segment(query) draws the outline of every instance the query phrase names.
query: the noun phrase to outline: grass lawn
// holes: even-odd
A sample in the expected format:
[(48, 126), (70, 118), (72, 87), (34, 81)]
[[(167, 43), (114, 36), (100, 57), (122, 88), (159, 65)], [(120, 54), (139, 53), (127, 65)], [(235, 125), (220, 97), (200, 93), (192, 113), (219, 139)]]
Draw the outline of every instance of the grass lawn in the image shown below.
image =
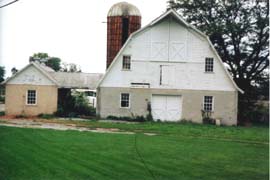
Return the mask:
[[(81, 122), (77, 125), (82, 125), (90, 127), (117, 128), (127, 131), (135, 131), (139, 133), (132, 135), (91, 133), (93, 132), (62, 131), (5, 127), (0, 127), (0, 179), (115, 179), (119, 180), (164, 179), (233, 179), (237, 180), (241, 179), (245, 180), (250, 179), (268, 179), (269, 173), (269, 161), (268, 128), (262, 127), (243, 128), (239, 127), (219, 127), (202, 125), (180, 124), (143, 123), (141, 124), (123, 124), (92, 122)], [(153, 132), (158, 134), (155, 136), (146, 136), (141, 132)]]

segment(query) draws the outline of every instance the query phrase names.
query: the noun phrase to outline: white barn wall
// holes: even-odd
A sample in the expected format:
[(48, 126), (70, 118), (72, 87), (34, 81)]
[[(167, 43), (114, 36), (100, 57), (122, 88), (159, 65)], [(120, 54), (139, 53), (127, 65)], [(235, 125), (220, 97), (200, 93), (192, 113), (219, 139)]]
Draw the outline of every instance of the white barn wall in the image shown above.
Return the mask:
[(32, 65), (23, 71), (19, 73), (21, 74), (17, 76), (10, 80), (7, 84), (11, 84), (26, 85), (56, 85), (53, 82), (44, 75), (36, 68)]
[[(148, 28), (134, 36), (120, 55), (111, 69), (108, 77), (107, 75), (99, 87), (130, 87), (130, 83), (150, 83), (151, 88), (170, 89), (215, 90), (224, 91), (236, 91), (236, 89), (227, 75), (221, 64), (215, 55), (206, 39), (191, 30), (188, 29), (173, 19), (170, 24), (168, 18), (153, 26)], [(172, 76), (172, 84), (168, 86), (159, 86), (160, 72), (160, 65), (168, 65), (173, 66), (174, 75)], [(214, 57), (214, 73), (204, 73), (205, 57)], [(122, 55), (131, 55), (132, 62), (131, 65), (131, 71), (122, 71)]]

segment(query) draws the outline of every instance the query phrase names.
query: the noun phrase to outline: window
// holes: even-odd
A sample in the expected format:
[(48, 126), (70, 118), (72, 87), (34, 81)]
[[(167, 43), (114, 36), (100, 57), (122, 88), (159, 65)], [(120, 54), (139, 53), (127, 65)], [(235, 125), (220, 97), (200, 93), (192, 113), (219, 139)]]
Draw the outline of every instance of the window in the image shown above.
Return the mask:
[(122, 67), (123, 70), (130, 70), (131, 64), (131, 57), (129, 56), (123, 56), (123, 60)]
[(205, 72), (213, 72), (213, 68), (214, 64), (213, 58), (206, 58), (205, 61)]
[(36, 105), (36, 90), (28, 90), (27, 93), (27, 105)]
[(213, 96), (204, 96), (204, 111), (211, 112), (209, 111), (213, 111)]
[(122, 93), (121, 96), (121, 107), (125, 108), (129, 108), (129, 103), (130, 97), (129, 93)]

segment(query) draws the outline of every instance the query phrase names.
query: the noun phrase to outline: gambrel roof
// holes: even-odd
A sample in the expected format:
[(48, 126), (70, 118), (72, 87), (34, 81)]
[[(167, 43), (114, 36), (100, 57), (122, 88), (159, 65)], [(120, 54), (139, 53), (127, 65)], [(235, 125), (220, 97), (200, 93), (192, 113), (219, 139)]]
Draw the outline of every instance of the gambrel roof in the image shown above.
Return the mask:
[(224, 65), (221, 58), (220, 57), (215, 49), (208, 36), (203, 33), (192, 25), (186, 22), (175, 10), (171, 9), (164, 13), (144, 27), (135, 32), (130, 35), (128, 39), (122, 47), (118, 53), (115, 57), (111, 64), (107, 70), (105, 74), (102, 78), (98, 84), (99, 87), (103, 81), (109, 73), (114, 65), (115, 65), (116, 61), (122, 53), (123, 51), (129, 43), (133, 38), (134, 37), (145, 30), (146, 29), (155, 25), (160, 22), (165, 18), (171, 16), (175, 18), (178, 22), (182, 24), (187, 28), (191, 30), (192, 30), (203, 38), (206, 39), (209, 44), (211, 49), (217, 57), (218, 62), (220, 63), (223, 69), (233, 85), (239, 92), (244, 93), (244, 91), (237, 86), (232, 77)]

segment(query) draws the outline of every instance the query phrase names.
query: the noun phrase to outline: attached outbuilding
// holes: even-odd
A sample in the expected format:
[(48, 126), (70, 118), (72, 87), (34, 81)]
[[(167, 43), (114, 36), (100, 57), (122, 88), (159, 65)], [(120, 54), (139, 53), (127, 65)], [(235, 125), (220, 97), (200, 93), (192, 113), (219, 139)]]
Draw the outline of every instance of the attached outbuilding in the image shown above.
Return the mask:
[(101, 78), (103, 74), (93, 73), (76, 73), (60, 72), (56, 72), (52, 69), (44, 65), (38, 63), (32, 62), (24, 68), (11, 77), (7, 79), (4, 83), (6, 91), (5, 98), (5, 113), (8, 115), (22, 115), (35, 116), (41, 114), (52, 114), (57, 111), (57, 107), (59, 99), (59, 94), (62, 90), (67, 89), (91, 89), (95, 90), (98, 82)]

